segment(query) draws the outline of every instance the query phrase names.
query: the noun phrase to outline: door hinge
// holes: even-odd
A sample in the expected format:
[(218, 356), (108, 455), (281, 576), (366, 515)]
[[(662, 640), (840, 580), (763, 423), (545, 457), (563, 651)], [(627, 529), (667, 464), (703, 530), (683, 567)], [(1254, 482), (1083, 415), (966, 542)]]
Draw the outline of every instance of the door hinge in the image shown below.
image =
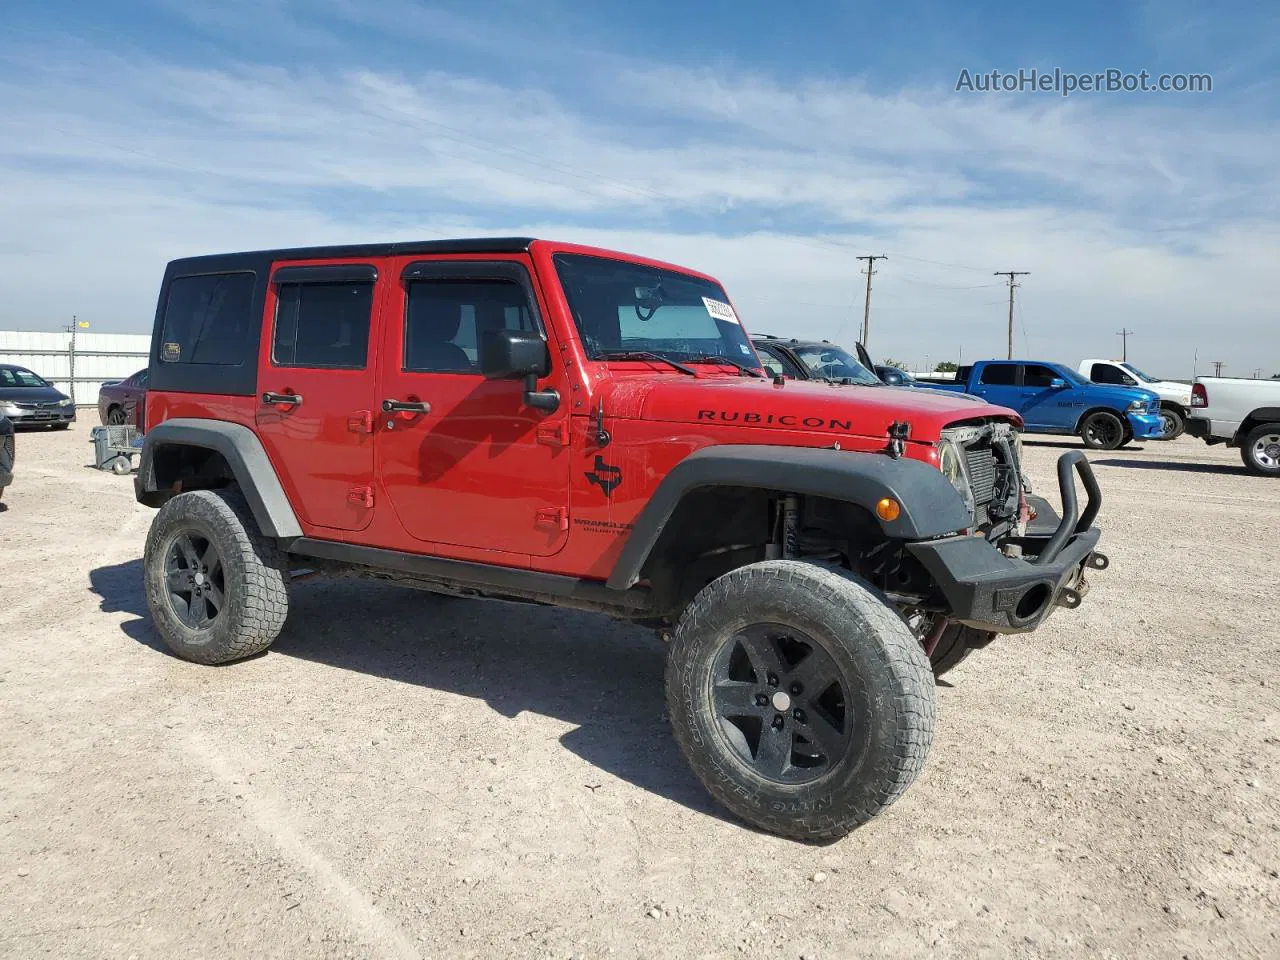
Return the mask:
[(357, 504), (366, 508), (372, 508), (374, 505), (374, 498), (372, 486), (367, 485), (357, 485), (349, 488), (347, 496), (348, 501)]
[(561, 531), (569, 530), (568, 510), (564, 507), (558, 508), (547, 508), (539, 509), (536, 514), (536, 521), (539, 526), (547, 526), (554, 525)]
[(347, 421), (347, 427), (349, 431), (357, 433), (372, 433), (374, 429), (374, 418), (371, 411), (359, 411), (348, 416)]
[(567, 446), (569, 442), (569, 432), (567, 419), (562, 418), (553, 423), (547, 423), (539, 425), (536, 430), (536, 442), (542, 445), (557, 447)]

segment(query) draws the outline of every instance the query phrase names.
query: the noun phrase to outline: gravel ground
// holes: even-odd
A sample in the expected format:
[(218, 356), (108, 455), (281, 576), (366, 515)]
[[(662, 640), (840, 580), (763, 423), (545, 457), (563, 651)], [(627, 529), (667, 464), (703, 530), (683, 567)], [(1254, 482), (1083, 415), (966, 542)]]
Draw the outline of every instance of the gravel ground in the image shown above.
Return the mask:
[[(286, 632), (266, 656), (220, 669), (190, 665), (165, 654), (145, 615), (139, 560), (151, 512), (134, 504), (129, 480), (91, 470), (87, 423), (66, 433), (20, 434), (17, 484), (5, 493), (0, 529), (0, 956), (111, 957), (847, 957), (1280, 957), (1280, 699), (1272, 669), (1280, 643), (1280, 483), (1245, 475), (1236, 453), (1188, 439), (1092, 456), (1105, 493), (1103, 548), (1113, 559), (1078, 612), (1060, 611), (1035, 635), (998, 641), (957, 668), (941, 687), (938, 735), (921, 779), (888, 814), (833, 846), (806, 846), (751, 832), (719, 813), (687, 771), (663, 720), (662, 646), (650, 633), (571, 611), (447, 599), (363, 582), (298, 583)], [(1061, 444), (1029, 442), (1029, 461), (1041, 489), (1049, 489)]]

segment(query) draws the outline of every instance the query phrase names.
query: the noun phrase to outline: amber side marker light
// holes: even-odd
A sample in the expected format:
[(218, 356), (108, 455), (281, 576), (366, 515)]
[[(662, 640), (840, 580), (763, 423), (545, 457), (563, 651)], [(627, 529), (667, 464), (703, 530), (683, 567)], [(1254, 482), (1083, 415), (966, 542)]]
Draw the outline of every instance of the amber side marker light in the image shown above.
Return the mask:
[(900, 515), (901, 510), (900, 505), (896, 500), (889, 498), (881, 498), (876, 505), (876, 512), (878, 517), (885, 522), (896, 520)]

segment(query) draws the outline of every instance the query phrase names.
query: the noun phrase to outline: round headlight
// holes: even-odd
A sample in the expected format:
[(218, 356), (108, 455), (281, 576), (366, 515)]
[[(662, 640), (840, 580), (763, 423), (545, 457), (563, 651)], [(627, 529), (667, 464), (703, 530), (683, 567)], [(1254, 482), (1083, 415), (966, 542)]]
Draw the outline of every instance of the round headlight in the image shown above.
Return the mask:
[(951, 442), (946, 442), (939, 448), (939, 467), (944, 476), (958, 489), (962, 489), (966, 485), (959, 453)]

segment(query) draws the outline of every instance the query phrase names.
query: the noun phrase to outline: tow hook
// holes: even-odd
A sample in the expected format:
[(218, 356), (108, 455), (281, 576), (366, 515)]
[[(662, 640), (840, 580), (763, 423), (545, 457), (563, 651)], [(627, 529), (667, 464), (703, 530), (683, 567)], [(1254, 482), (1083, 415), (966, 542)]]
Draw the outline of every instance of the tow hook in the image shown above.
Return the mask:
[(1106, 570), (1110, 564), (1109, 558), (1105, 555), (1095, 551), (1086, 559), (1086, 565), (1098, 570)]

